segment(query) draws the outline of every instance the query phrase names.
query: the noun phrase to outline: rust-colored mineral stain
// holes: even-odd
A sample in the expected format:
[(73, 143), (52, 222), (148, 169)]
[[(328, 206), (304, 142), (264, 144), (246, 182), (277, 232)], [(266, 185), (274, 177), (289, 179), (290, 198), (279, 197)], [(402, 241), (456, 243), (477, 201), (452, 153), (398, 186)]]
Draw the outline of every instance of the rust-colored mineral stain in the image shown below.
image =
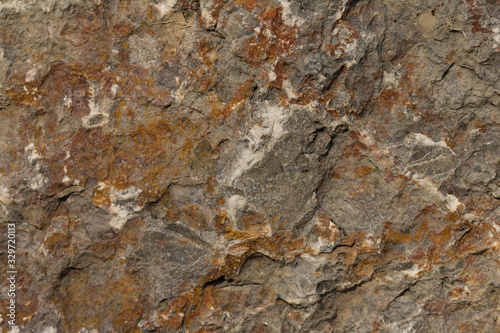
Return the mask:
[(143, 306), (141, 303), (141, 295), (143, 290), (139, 282), (136, 278), (129, 276), (125, 276), (122, 280), (105, 279), (105, 283), (100, 285), (96, 284), (88, 273), (84, 271), (78, 273), (74, 272), (70, 272), (72, 278), (63, 284), (58, 291), (63, 298), (55, 303), (60, 305), (65, 316), (62, 322), (63, 327), (69, 331), (78, 331), (85, 328), (92, 327), (100, 327), (101, 323), (106, 320), (111, 320), (114, 326), (122, 331), (126, 331), (133, 330), (136, 326), (143, 313)]
[(367, 175), (371, 173), (374, 170), (370, 167), (366, 166), (359, 166), (355, 168), (355, 172), (358, 177), (364, 180), (366, 179)]
[[(484, 286), (493, 285), (499, 232), (493, 220), (498, 209), (494, 175), (498, 165), (490, 160), (495, 151), (491, 139), (495, 98), (490, 97), (496, 74), (490, 68), (498, 35), (487, 3), (466, 0), (451, 8), (446, 3), (403, 8), (398, 2), (354, 1), (341, 10), (325, 2), (312, 5), (300, 2), (255, 0), (174, 1), (162, 0), (154, 4), (120, 1), (114, 7), (107, 2), (40, 10), (41, 1), (2, 11), (10, 25), (0, 28), (0, 84), (5, 90), (0, 102), (4, 135), (0, 199), (9, 219), (23, 219), (20, 247), (29, 261), (43, 263), (40, 272), (20, 269), (19, 315), (26, 330), (41, 329), (37, 313), (59, 330), (70, 332), (91, 331), (138, 332), (143, 330), (205, 332), (245, 329), (255, 332), (302, 330), (317, 322), (344, 331), (343, 321), (362, 320), (365, 330), (376, 332), (402, 327), (409, 322), (387, 323), (385, 287), (395, 289), (408, 284), (410, 298), (420, 306), (415, 321), (439, 319), (462, 331), (488, 330), (481, 316), (490, 310), (485, 306), (478, 313), (473, 296), (480, 294), (485, 305), (497, 300)], [(202, 239), (208, 255), (187, 269), (181, 262), (176, 273), (187, 280), (169, 291), (169, 298), (158, 302), (153, 297), (154, 283), (143, 277), (138, 265), (144, 233), (176, 221)], [(250, 140), (248, 132), (255, 125), (270, 131), (257, 136), (261, 143), (252, 156), (265, 156), (251, 168), (261, 169), (271, 156), (287, 167), (282, 192), (317, 178), (330, 185), (312, 189), (312, 204), (296, 200), (269, 214), (260, 204), (270, 185), (247, 173), (230, 185), (223, 180)], [(441, 138), (456, 156), (458, 169), (434, 192), (407, 175), (405, 156), (417, 152), (400, 138), (414, 133), (428, 133)], [(285, 277), (299, 292), (310, 282), (313, 296), (319, 296), (318, 306), (292, 305), (280, 299), (283, 286), (271, 280), (247, 285), (235, 284), (243, 265), (258, 253), (267, 257), (255, 265), (262, 271), (268, 259), (292, 272), (307, 260), (311, 273)], [(372, 194), (386, 183), (390, 184), (392, 213), (376, 233), (371, 221), (356, 221), (354, 228), (342, 229), (341, 207), (328, 207), (328, 192), (339, 183), (363, 211), (365, 200), (380, 200)], [(304, 133), (339, 122), (347, 122), (349, 133), (335, 132), (331, 156), (312, 163), (317, 170), (296, 173), (289, 168), (304, 149), (297, 144)], [(109, 228), (114, 193), (133, 187), (140, 189), (140, 208), (120, 231)], [(458, 79), (461, 88), (472, 85), (464, 67), (487, 74), (476, 77), (485, 105), (448, 106), (449, 88), (467, 103), (476, 103), (449, 84)], [(143, 34), (154, 37), (159, 47), (150, 66), (129, 61), (146, 50), (137, 50), (130, 40)], [(436, 58), (462, 69), (454, 76), (434, 83), (427, 77)], [(224, 199), (236, 194), (244, 196), (252, 210), (237, 213), (238, 221), (229, 221)], [(271, 113), (268, 120), (253, 120), (256, 106), (263, 102), (286, 108), (288, 119)], [(310, 279), (332, 279), (327, 271), (338, 268), (342, 273), (330, 293), (319, 295)], [(337, 244), (332, 253), (317, 253), (309, 247), (304, 229), (312, 238)], [(110, 122), (86, 129), (82, 119), (97, 110), (107, 113)], [(442, 16), (449, 9), (465, 15), (460, 34)], [(304, 221), (294, 230), (283, 211), (303, 207)], [(480, 163), (487, 185), (457, 176), (472, 169)], [(435, 281), (453, 281), (453, 285), (441, 284), (434, 298), (415, 296)], [(438, 194), (456, 196), (463, 205), (450, 213)], [(473, 56), (461, 37), (473, 33), (481, 48)], [(418, 265), (417, 275), (391, 270), (400, 263)], [(255, 321), (254, 305), (280, 311), (279, 319), (270, 311)], [(449, 320), (458, 311), (467, 311), (476, 323)], [(353, 308), (341, 309), (335, 301), (352, 295)], [(31, 246), (42, 245), (42, 253), (23, 249), (28, 233)], [(356, 295), (366, 292), (374, 297), (362, 305)], [(28, 157), (25, 146), (33, 143), (39, 154)], [(179, 199), (171, 188), (176, 185), (188, 194)], [(191, 282), (191, 270), (201, 268), (198, 279)], [(477, 157), (469, 152), (486, 148), (489, 152)], [(30, 186), (31, 179), (43, 179), (43, 186)], [(289, 16), (297, 15), (296, 26), (287, 25)], [(192, 243), (185, 234), (179, 244), (185, 247)], [(56, 310), (39, 307), (53, 300)], [(245, 74), (234, 81), (233, 68)], [(446, 273), (445, 266), (459, 267), (456, 272)], [(344, 11), (336, 23), (331, 20), (340, 10)], [(173, 246), (165, 236), (161, 246)], [(190, 195), (192, 187), (203, 194)], [(323, 81), (335, 74), (332, 83)], [(68, 194), (73, 186), (79, 191)], [(414, 282), (425, 277), (425, 283)]]

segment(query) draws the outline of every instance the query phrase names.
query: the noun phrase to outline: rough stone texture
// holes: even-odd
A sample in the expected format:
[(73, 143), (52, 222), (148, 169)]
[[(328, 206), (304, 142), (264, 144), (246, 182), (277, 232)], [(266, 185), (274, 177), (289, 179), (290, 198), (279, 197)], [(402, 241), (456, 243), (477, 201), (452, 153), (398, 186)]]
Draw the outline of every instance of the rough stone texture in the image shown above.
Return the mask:
[(7, 276), (7, 223), (17, 224), (18, 328), (9, 330), (6, 317), (7, 283), (0, 285), (3, 332), (79, 333), (130, 332), (500, 332), (500, 166), (500, 3), (496, 0), (144, 0), (5, 0), (0, 3), (0, 147), (1, 277)]

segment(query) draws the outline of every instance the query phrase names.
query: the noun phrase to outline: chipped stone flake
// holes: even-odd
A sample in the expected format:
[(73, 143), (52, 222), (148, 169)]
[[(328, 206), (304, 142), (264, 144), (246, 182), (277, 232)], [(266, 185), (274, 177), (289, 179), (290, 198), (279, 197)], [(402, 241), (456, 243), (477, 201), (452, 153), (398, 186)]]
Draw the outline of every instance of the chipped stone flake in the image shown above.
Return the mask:
[(130, 186), (124, 190), (119, 190), (113, 187), (111, 187), (110, 195), (111, 205), (109, 209), (114, 216), (110, 222), (110, 226), (118, 230), (122, 229), (125, 224), (128, 220), (134, 216), (134, 213), (138, 212), (142, 210), (142, 205), (138, 204), (136, 199), (142, 192), (142, 190), (134, 186)]

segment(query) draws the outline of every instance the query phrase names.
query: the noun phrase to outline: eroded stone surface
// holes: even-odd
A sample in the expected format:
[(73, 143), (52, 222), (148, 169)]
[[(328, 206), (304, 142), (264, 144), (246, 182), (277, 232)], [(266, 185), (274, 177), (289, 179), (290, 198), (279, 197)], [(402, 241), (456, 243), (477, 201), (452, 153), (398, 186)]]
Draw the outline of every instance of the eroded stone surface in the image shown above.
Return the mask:
[[(2, 222), (2, 262), (7, 263), (7, 223), (17, 224), (18, 328), (10, 330), (6, 318), (7, 283), (0, 285), (1, 324), (4, 332), (492, 332), (500, 331), (499, 237), (500, 233), (499, 127), (500, 85), (500, 8), (495, 1), (477, 0), (455, 1), (345, 0), (323, 1), (282, 0), (40, 1), (7, 0), (0, 3), (0, 215)], [(7, 265), (0, 265), (0, 276), (6, 276)]]

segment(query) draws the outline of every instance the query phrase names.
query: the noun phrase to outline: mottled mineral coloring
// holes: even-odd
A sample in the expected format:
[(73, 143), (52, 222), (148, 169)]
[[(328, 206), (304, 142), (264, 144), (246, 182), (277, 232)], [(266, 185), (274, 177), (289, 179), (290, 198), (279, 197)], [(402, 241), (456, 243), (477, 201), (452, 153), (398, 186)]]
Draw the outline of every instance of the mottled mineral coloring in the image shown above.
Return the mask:
[[(500, 332), (500, 2), (496, 0), (1, 0), (0, 5), (0, 329), (2, 333), (277, 332), (447, 332)], [(17, 284), (16, 328), (8, 324), (8, 224), (15, 224)]]

